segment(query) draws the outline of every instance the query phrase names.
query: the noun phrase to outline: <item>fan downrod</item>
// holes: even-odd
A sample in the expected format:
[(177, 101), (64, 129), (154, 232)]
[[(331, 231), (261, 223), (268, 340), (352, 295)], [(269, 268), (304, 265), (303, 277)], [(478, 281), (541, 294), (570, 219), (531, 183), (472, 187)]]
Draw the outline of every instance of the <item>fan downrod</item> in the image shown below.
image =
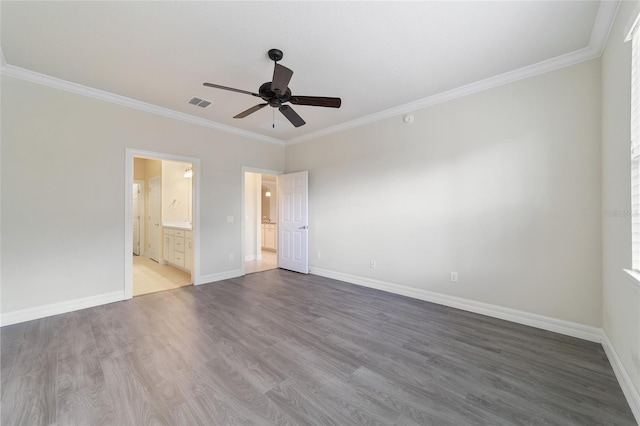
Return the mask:
[(270, 59), (276, 62), (280, 61), (283, 57), (283, 53), (281, 50), (277, 49), (271, 49), (268, 51), (268, 55)]

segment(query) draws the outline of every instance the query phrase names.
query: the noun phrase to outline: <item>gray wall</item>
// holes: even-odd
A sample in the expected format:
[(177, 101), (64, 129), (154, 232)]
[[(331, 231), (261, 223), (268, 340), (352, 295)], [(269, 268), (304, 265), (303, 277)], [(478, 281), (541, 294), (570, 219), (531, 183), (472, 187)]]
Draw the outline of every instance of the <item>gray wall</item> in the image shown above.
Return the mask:
[[(602, 118), (602, 200), (604, 217), (602, 230), (603, 240), (603, 328), (606, 334), (637, 391), (640, 392), (640, 284), (624, 272), (624, 268), (631, 268), (631, 218), (628, 213), (631, 205), (630, 162), (630, 100), (631, 42), (623, 43), (629, 27), (637, 15), (636, 2), (622, 2), (602, 59), (602, 89), (603, 95)], [(640, 399), (635, 403), (640, 404)]]
[[(600, 60), (594, 60), (414, 112), (415, 122), (408, 126), (399, 116), (286, 148), (286, 171), (310, 170), (310, 265), (321, 273), (338, 273), (477, 301), (597, 327), (601, 325), (600, 75)], [(451, 270), (459, 273), (459, 283), (449, 282)], [(376, 269), (370, 268), (370, 259), (376, 260)]]
[[(241, 171), (243, 166), (282, 171), (284, 164), (284, 149), (280, 146), (252, 140), (9, 77), (2, 76), (2, 112), (1, 204), (2, 301), (0, 307), (3, 314), (122, 291), (124, 284), (125, 147), (197, 158), (201, 160), (200, 208), (201, 212), (200, 247), (202, 276), (241, 270), (242, 263)], [(226, 216), (234, 216), (235, 222), (227, 223)], [(234, 261), (229, 261), (229, 253), (234, 253)]]

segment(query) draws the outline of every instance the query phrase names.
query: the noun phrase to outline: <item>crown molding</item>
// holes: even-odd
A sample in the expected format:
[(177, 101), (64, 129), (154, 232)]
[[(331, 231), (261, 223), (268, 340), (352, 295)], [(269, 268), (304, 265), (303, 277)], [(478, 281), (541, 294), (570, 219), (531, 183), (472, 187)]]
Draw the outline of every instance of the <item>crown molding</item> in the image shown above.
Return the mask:
[(492, 77), (402, 105), (330, 127), (286, 140), (286, 145), (291, 145), (311, 140), (396, 116), (405, 114), (504, 85), (574, 65), (600, 57), (603, 51), (616, 16), (620, 0), (602, 0), (599, 6), (592, 31), (589, 44), (587, 47), (544, 61)]
[(598, 10), (588, 46), (567, 54), (450, 90), (363, 117), (323, 129), (285, 140), (275, 138), (248, 131), (184, 113), (63, 80), (7, 64), (3, 53), (0, 47), (1, 74), (113, 103), (213, 129), (280, 146), (287, 146), (315, 139), (396, 116), (405, 114), (470, 95), (587, 61), (601, 56), (610, 33), (620, 4), (620, 0), (601, 0)]
[(280, 146), (285, 146), (282, 140), (262, 135), (184, 113), (151, 104), (82, 85), (7, 64), (4, 61), (4, 56), (2, 56), (2, 60), (1, 74), (42, 85), (77, 94), (112, 103), (150, 113), (205, 127)]
[(379, 121), (385, 119), (405, 114), (477, 93), (556, 70), (570, 66), (599, 57), (599, 52), (591, 47), (587, 47), (558, 57), (479, 81), (396, 107), (350, 121), (286, 140), (286, 145), (292, 145)]

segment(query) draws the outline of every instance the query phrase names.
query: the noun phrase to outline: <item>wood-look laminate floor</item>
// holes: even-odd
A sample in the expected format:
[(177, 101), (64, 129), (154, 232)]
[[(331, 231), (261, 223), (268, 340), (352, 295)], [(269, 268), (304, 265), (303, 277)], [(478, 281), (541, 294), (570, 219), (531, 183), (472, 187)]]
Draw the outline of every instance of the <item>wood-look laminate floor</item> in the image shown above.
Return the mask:
[(600, 345), (524, 326), (311, 275), (307, 276), (276, 269), (222, 282), (146, 295), (125, 301), (1, 328), (1, 425), (227, 425), (231, 424), (282, 425), (350, 425), (354, 424), (421, 425), (634, 425), (632, 414)]

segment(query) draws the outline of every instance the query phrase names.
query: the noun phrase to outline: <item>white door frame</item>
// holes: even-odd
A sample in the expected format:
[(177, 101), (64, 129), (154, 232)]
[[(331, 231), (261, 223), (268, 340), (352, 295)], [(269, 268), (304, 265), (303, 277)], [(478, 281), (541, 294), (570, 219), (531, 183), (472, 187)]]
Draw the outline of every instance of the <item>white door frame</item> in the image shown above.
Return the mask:
[(195, 284), (200, 282), (200, 169), (200, 162), (199, 158), (126, 148), (125, 153), (125, 209), (124, 238), (124, 299), (131, 299), (133, 295), (133, 221), (132, 217), (133, 211), (133, 163), (135, 157), (192, 163), (193, 167), (192, 190), (193, 220), (193, 268), (191, 272), (191, 280)]
[(243, 166), (241, 172), (241, 188), (242, 192), (241, 203), (241, 227), (242, 231), (241, 238), (241, 271), (242, 275), (246, 275), (245, 266), (245, 258), (246, 254), (245, 241), (245, 230), (246, 226), (245, 211), (245, 173), (247, 172), (270, 175), (280, 175), (284, 173), (281, 171), (248, 167)]

